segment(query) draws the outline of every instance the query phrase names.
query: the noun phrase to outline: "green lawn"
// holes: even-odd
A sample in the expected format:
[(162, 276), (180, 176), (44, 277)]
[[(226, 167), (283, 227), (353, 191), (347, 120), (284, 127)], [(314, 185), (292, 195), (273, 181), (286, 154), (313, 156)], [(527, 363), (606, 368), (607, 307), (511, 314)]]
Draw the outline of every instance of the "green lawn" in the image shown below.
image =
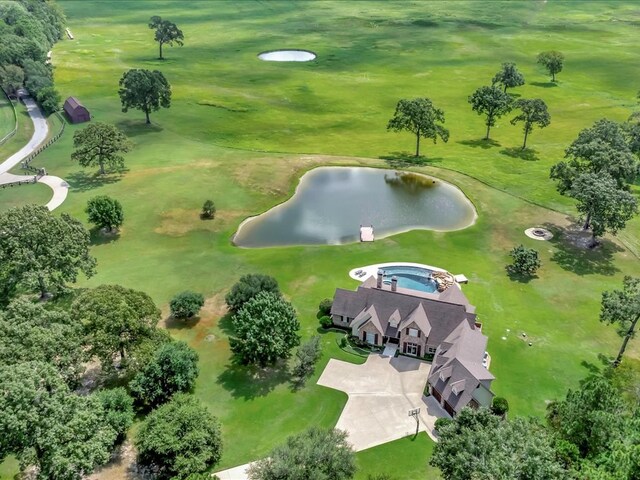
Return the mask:
[[(307, 389), (293, 394), (281, 370), (249, 371), (231, 363), (223, 304), (224, 293), (241, 274), (257, 271), (274, 275), (299, 312), (305, 338), (317, 330), (316, 305), (337, 287), (355, 288), (347, 273), (353, 267), (388, 261), (417, 261), (465, 274), (471, 280), (465, 291), (477, 310), (489, 340), (495, 393), (508, 398), (514, 414), (543, 415), (547, 401), (561, 396), (598, 363), (598, 353), (614, 354), (620, 342), (613, 330), (597, 321), (600, 291), (619, 286), (623, 274), (640, 275), (640, 263), (630, 250), (610, 240), (593, 253), (573, 249), (563, 233), (572, 203), (557, 194), (548, 178), (548, 167), (559, 159), (578, 131), (601, 117), (624, 120), (635, 107), (635, 69), (640, 59), (634, 40), (640, 13), (634, 3), (518, 2), (198, 2), (188, 9), (178, 2), (145, 1), (61, 1), (76, 40), (63, 40), (54, 49), (55, 79), (63, 97), (74, 94), (90, 109), (96, 120), (115, 123), (126, 131), (136, 146), (127, 157), (128, 171), (100, 178), (70, 162), (74, 126), (37, 160), (52, 173), (66, 179), (73, 188), (61, 210), (84, 220), (86, 200), (103, 193), (119, 198), (125, 209), (125, 223), (118, 240), (96, 239), (97, 276), (79, 284), (117, 283), (149, 292), (166, 313), (168, 301), (177, 292), (192, 288), (209, 298), (201, 320), (192, 326), (169, 325), (175, 337), (185, 339), (199, 351), (201, 372), (196, 391), (223, 423), (225, 447), (220, 469), (259, 458), (287, 436), (314, 424), (329, 426), (335, 423), (346, 399), (343, 394), (313, 384), (330, 356), (360, 361), (337, 348), (333, 333), (324, 337), (325, 355)], [(303, 171), (321, 164), (387, 166), (395, 163), (381, 158), (413, 148), (412, 136), (384, 131), (398, 98), (427, 95), (446, 112), (451, 138), (447, 145), (423, 143), (428, 160), (414, 169), (449, 180), (462, 188), (478, 208), (479, 220), (474, 226), (454, 233), (410, 232), (365, 245), (248, 249), (233, 248), (230, 238), (241, 221), (288, 198)], [(516, 60), (528, 83), (512, 92), (525, 97), (544, 97), (552, 114), (551, 126), (530, 136), (535, 159), (518, 158), (508, 149), (521, 143), (521, 131), (503, 118), (491, 132), (497, 144), (478, 142), (484, 132), (482, 119), (470, 111), (466, 98), (477, 87), (488, 83), (502, 61)], [(116, 86), (123, 71), (131, 67), (159, 68), (173, 85), (173, 108), (152, 114), (153, 126), (146, 127), (141, 112), (121, 113)], [(364, 474), (379, 465), (393, 465), (403, 449), (417, 450), (414, 471), (388, 471), (401, 480), (419, 478), (432, 445), (419, 437), (414, 444), (405, 439), (357, 455)], [(520, 243), (540, 249), (543, 266), (538, 278), (526, 283), (509, 280), (504, 269), (510, 248)], [(160, 62), (146, 22), (155, 13), (173, 20), (185, 31), (185, 47), (165, 48), (166, 61)], [(257, 52), (279, 47), (305, 48), (318, 52), (318, 61), (306, 64), (260, 63)], [(553, 48), (563, 50), (568, 61), (555, 87), (534, 62), (538, 51)], [(557, 237), (545, 244), (524, 237), (524, 228), (546, 223)], [(219, 211), (214, 221), (200, 221), (198, 214), (203, 201), (213, 198)], [(621, 237), (637, 253), (640, 220), (635, 220)], [(629, 354), (637, 358), (640, 350), (634, 343)]]
[(36, 184), (28, 184), (10, 187), (0, 188), (0, 211), (3, 211), (13, 207), (22, 205), (26, 203), (45, 205), (51, 199), (52, 193), (51, 189), (47, 186), (43, 184), (38, 183)]
[(0, 139), (4, 138), (8, 134), (15, 128), (16, 121), (11, 103), (3, 93), (0, 93)]
[[(0, 145), (0, 159), (3, 161), (10, 156), (22, 148), (26, 144), (33, 134), (33, 124), (29, 117), (25, 106), (21, 102), (16, 102), (15, 105), (17, 115), (18, 127), (16, 134), (6, 141), (4, 144)], [(14, 173), (22, 173), (20, 172), (14, 171)]]

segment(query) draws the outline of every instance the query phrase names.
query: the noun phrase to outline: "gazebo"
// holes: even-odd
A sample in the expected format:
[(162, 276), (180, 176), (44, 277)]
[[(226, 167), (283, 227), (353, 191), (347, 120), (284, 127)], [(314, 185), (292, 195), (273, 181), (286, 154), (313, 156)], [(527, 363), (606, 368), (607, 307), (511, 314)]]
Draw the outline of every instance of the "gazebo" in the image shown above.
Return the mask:
[(90, 121), (91, 116), (87, 108), (82, 105), (79, 100), (74, 97), (69, 97), (65, 102), (63, 108), (69, 119), (71, 123), (80, 123)]

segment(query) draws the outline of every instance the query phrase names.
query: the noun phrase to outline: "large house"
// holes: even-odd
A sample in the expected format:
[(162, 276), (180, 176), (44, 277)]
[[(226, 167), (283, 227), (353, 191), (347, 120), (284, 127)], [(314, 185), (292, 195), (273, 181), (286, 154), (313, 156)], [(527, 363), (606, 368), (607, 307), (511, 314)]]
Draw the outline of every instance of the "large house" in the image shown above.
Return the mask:
[(428, 378), (429, 391), (448, 413), (453, 416), (466, 406), (475, 407), (490, 406), (493, 396), (490, 387), (493, 377), (486, 367), (486, 353), (487, 337), (481, 333), (481, 324), (476, 321), (475, 308), (469, 302), (456, 282), (443, 291), (431, 293), (398, 287), (396, 277), (388, 284), (384, 282), (382, 271), (376, 277), (371, 276), (355, 290), (336, 289), (331, 312), (333, 323), (337, 326), (350, 329), (352, 335), (371, 345), (397, 347), (401, 353), (418, 357), (434, 356)]

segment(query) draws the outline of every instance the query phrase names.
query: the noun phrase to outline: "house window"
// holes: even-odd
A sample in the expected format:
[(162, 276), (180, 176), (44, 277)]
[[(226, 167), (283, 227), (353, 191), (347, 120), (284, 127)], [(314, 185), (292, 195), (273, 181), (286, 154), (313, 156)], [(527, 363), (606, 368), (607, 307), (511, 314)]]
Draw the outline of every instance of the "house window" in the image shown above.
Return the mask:
[(427, 350), (429, 354), (435, 354), (436, 350), (436, 348), (434, 347), (427, 347)]
[(410, 343), (406, 343), (406, 353), (410, 355), (418, 355), (419, 347), (417, 344)]
[(366, 342), (370, 344), (375, 344), (376, 342), (375, 334), (367, 332), (366, 335)]
[(410, 328), (409, 331), (409, 336), (414, 337), (418, 337), (418, 330), (416, 329)]

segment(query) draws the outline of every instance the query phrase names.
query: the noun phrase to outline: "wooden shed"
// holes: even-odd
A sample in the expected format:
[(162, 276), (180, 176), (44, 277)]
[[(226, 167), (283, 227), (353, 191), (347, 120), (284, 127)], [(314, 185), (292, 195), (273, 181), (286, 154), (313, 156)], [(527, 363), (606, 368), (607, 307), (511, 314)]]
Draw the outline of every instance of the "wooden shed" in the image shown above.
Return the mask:
[(71, 123), (80, 123), (90, 121), (90, 114), (86, 107), (81, 104), (79, 100), (74, 97), (69, 97), (65, 102), (63, 108), (69, 119)]

